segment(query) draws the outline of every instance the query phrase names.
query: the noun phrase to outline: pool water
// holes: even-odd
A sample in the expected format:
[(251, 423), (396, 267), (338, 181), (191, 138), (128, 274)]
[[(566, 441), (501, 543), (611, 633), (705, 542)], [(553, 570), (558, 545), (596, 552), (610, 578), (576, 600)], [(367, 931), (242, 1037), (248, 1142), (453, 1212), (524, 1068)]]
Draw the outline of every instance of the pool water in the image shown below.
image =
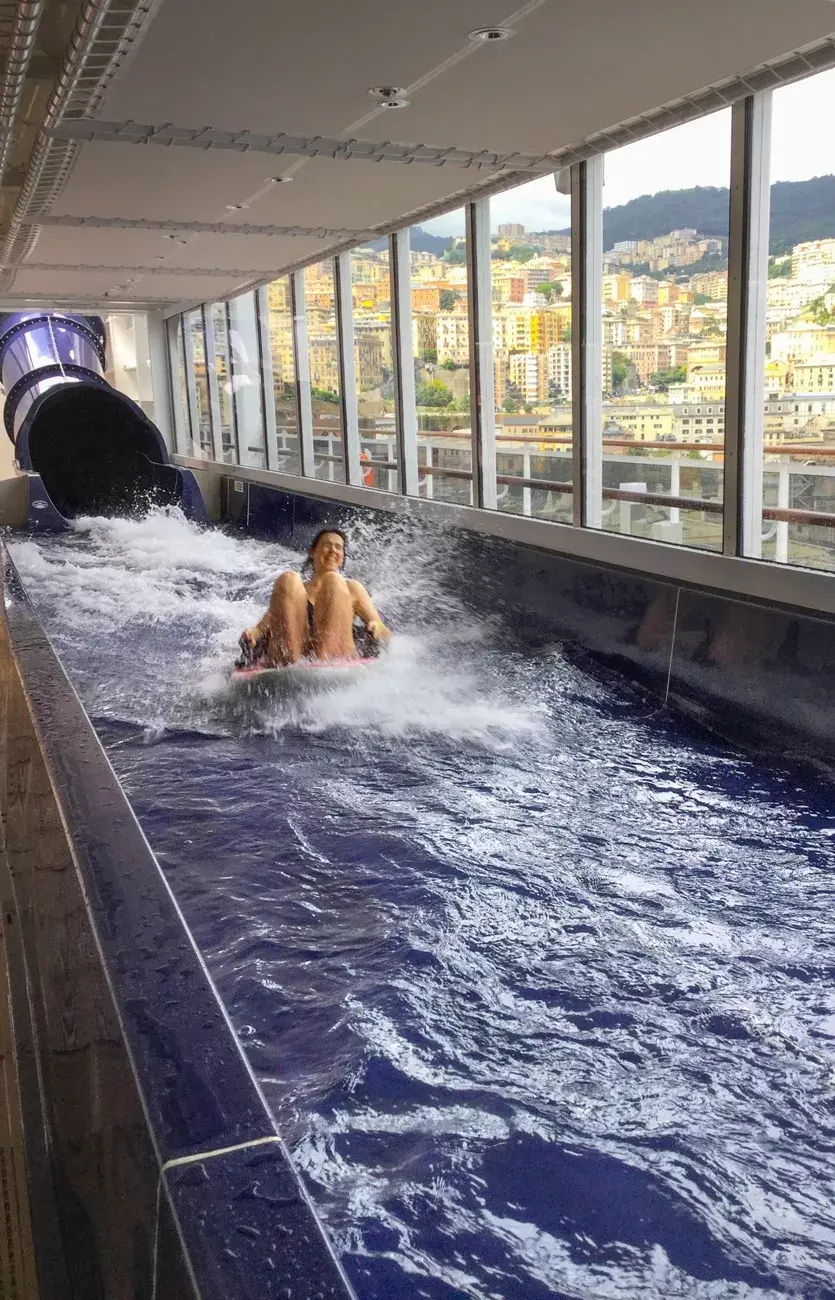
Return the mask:
[(262, 613), (275, 573), (301, 559), (278, 546), (199, 529), (171, 511), (140, 520), (83, 520), (69, 536), (14, 542), (11, 548), (29, 594), (86, 706), (191, 925), (250, 1058), (361, 1300), (537, 1300), (541, 1297), (835, 1297), (835, 822), (830, 791), (761, 765), (688, 729), (627, 685), (583, 671), (556, 644), (522, 648), (497, 612), (477, 618), (455, 597), (444, 535), (362, 529), (353, 540), (354, 564), (397, 634), (390, 657), (357, 683), (251, 701), (228, 689), (238, 632)]

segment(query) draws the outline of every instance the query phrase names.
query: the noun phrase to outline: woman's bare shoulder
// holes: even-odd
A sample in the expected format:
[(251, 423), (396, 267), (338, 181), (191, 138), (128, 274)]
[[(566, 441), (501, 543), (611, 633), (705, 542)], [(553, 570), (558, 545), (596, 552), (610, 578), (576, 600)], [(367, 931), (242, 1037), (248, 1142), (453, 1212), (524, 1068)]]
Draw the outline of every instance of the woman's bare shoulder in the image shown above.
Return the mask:
[(347, 585), (350, 591), (355, 595), (362, 594), (368, 594), (366, 589), (362, 583), (354, 579), (347, 579)]

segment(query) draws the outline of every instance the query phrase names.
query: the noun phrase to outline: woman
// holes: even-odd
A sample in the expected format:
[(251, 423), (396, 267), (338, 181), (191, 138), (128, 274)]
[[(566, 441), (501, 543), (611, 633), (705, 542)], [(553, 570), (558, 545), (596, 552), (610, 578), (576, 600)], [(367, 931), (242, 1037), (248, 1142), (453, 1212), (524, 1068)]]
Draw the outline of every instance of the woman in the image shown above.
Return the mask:
[[(312, 576), (306, 580), (297, 571), (284, 572), (275, 582), (268, 611), (255, 626), (244, 631), (239, 641), (246, 659), (256, 658), (264, 666), (286, 666), (307, 655), (325, 661), (376, 655), (381, 645), (389, 644), (391, 636), (362, 583), (344, 577), (341, 571), (345, 560), (346, 536), (340, 529), (324, 528), (315, 536), (308, 552), (308, 564), (312, 569)], [(355, 642), (354, 621), (356, 615), (365, 626)]]

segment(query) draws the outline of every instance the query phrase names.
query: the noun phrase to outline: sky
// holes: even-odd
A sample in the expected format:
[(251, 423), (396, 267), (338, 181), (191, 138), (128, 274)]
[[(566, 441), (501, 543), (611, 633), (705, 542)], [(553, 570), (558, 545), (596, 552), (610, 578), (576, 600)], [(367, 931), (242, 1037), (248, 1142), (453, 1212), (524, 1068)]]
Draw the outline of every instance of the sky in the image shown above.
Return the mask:
[[(699, 185), (725, 186), (729, 184), (731, 113), (728, 109), (608, 153), (605, 164), (604, 206), (619, 206), (638, 196)], [(772, 180), (801, 180), (835, 172), (835, 69), (773, 92), (772, 152)], [(557, 194), (552, 176), (539, 178), (491, 200), (491, 225), (494, 231), (500, 222), (521, 222), (529, 230), (568, 228), (570, 217), (568, 197)], [(463, 209), (422, 224), (427, 231), (441, 235), (464, 234)]]

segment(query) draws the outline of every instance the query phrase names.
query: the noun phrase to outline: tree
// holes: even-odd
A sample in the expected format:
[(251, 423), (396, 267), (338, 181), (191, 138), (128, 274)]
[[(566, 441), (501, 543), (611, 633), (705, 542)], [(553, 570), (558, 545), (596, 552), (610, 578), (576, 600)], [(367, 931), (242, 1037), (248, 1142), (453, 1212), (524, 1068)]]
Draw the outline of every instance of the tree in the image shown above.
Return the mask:
[(510, 259), (520, 263), (524, 263), (529, 261), (537, 255), (540, 250), (535, 248), (522, 245), (516, 245), (509, 248), (509, 255)]
[(686, 380), (686, 366), (683, 364), (671, 369), (661, 370), (650, 375), (649, 380), (649, 386), (660, 391), (666, 391), (671, 385), (682, 383)]
[(694, 304), (699, 306), (708, 304), (711, 301), (710, 296), (700, 292), (694, 292)]
[(502, 408), (505, 413), (517, 413), (521, 407), (521, 401), (519, 397), (515, 396), (508, 392), (502, 403)]
[(470, 396), (468, 392), (455, 402), (455, 408), (460, 411), (465, 412), (470, 412)]
[(629, 375), (631, 364), (629, 357), (625, 354), (617, 351), (613, 351), (612, 358), (612, 379), (613, 387), (615, 391), (622, 389), (626, 383)]
[(425, 347), (421, 353), (421, 359), (427, 362), (437, 363), (437, 349), (432, 347)]
[(433, 380), (428, 383), (419, 383), (416, 387), (416, 405), (423, 407), (434, 407), (438, 408), (450, 406), (454, 400), (451, 392), (444, 384), (437, 380)]
[(442, 261), (443, 260), (449, 264), (458, 265), (463, 265), (466, 261), (466, 252), (464, 248), (456, 247), (451, 247), (444, 252)]
[(536, 286), (536, 291), (543, 294), (549, 304), (553, 299), (562, 297), (563, 293), (563, 286), (561, 282), (544, 282)]
[(791, 260), (789, 257), (779, 258), (769, 257), (768, 278), (791, 278)]
[(452, 309), (458, 298), (458, 294), (453, 290), (449, 290), (445, 289), (440, 291), (439, 298), (439, 308), (443, 311), (448, 311)]
[(455, 362), (448, 358), (441, 363), (440, 368), (449, 371), (454, 371), (456, 367)]
[(340, 400), (338, 395), (335, 391), (321, 388), (311, 385), (311, 397), (326, 403), (337, 404)]

